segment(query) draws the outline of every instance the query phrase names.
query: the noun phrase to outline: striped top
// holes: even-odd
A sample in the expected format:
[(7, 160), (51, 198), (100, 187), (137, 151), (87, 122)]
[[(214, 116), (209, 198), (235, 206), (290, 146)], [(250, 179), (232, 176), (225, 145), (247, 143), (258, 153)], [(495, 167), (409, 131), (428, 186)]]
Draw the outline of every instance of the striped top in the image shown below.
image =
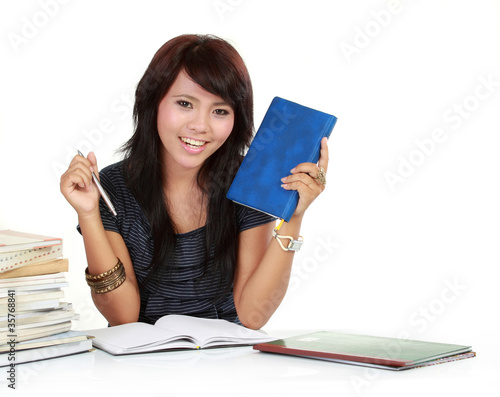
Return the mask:
[[(207, 318), (220, 318), (239, 323), (231, 290), (226, 297), (214, 304), (214, 299), (218, 292), (218, 280), (216, 275), (203, 275), (204, 248), (203, 239), (205, 226), (189, 232), (176, 235), (176, 250), (174, 254), (174, 264), (172, 272), (168, 274), (167, 280), (154, 287), (147, 283), (141, 286), (147, 275), (153, 252), (153, 242), (148, 221), (139, 205), (126, 185), (122, 171), (122, 161), (104, 168), (100, 173), (100, 181), (114, 205), (117, 213), (116, 218), (112, 215), (102, 199), (100, 201), (100, 210), (104, 228), (118, 233), (122, 236), (129, 251), (140, 288), (141, 303), (139, 321), (153, 323), (162, 316), (169, 314), (181, 314)], [(236, 204), (237, 221), (239, 232), (276, 220), (273, 216)], [(209, 257), (209, 266), (213, 261), (213, 256)]]

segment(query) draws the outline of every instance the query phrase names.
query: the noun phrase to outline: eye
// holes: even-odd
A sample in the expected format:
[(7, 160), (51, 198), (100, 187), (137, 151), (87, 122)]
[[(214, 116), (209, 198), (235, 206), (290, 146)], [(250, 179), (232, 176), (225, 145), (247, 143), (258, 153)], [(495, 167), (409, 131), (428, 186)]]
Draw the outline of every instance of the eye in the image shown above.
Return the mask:
[(218, 109), (214, 110), (214, 112), (216, 115), (222, 116), (229, 115), (229, 112), (227, 110), (223, 109)]
[(181, 100), (177, 101), (177, 103), (178, 104), (182, 107), (187, 108), (191, 108), (192, 106), (190, 102), (184, 100)]

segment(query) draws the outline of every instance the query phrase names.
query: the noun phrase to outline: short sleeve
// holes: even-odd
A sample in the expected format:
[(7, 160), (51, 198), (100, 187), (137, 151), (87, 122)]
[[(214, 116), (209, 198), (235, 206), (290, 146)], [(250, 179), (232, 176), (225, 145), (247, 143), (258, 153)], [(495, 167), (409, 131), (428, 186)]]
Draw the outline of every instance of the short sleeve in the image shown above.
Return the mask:
[(237, 212), (238, 224), (239, 232), (269, 223), (274, 221), (278, 218), (265, 213), (242, 205), (237, 204)]

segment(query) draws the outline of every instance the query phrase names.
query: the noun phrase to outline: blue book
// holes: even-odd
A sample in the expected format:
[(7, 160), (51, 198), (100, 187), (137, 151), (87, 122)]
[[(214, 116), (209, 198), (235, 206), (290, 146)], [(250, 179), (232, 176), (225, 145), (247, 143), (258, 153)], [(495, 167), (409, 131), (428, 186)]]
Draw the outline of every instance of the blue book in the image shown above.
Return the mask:
[(299, 197), (297, 191), (289, 191), (282, 188), (281, 178), (290, 175), (290, 170), (299, 164), (305, 162), (317, 163), (319, 159), (321, 141), (323, 137), (329, 137), (337, 120), (335, 116), (312, 109), (276, 96), (271, 103), (244, 159), (233, 181), (227, 194), (227, 198), (238, 203), (280, 218), (288, 222), (296, 209)]

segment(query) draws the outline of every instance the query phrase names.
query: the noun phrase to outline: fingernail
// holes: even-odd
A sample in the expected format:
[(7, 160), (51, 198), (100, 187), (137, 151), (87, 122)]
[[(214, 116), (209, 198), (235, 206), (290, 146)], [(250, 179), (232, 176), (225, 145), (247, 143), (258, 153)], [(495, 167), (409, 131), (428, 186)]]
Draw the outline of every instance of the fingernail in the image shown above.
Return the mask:
[(288, 177), (285, 177), (280, 180), (283, 182), (285, 182), (287, 178)]
[(296, 168), (294, 168), (289, 172), (294, 173)]

